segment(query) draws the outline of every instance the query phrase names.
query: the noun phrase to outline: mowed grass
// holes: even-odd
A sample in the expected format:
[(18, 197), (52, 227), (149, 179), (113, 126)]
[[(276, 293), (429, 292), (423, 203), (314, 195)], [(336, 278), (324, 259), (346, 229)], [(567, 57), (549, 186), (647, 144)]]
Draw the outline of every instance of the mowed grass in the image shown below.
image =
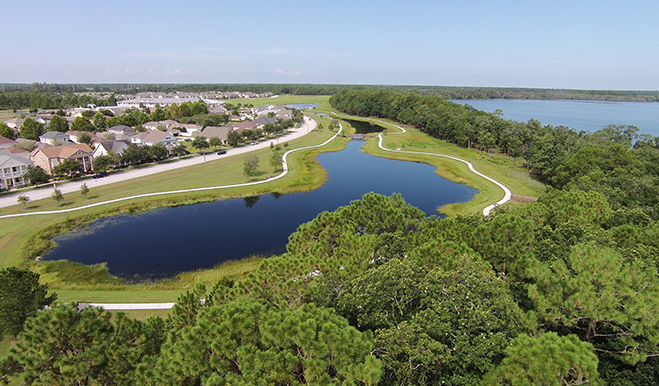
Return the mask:
[[(513, 194), (535, 197), (539, 196), (545, 189), (544, 185), (531, 178), (519, 159), (515, 159), (505, 155), (488, 153), (474, 149), (466, 149), (429, 136), (414, 128), (406, 128), (406, 133), (402, 133), (395, 126), (379, 123), (390, 131), (383, 138), (383, 146), (389, 149), (400, 149), (406, 151), (432, 153), (454, 156), (471, 162), (476, 170), (499, 181), (510, 189)], [(502, 199), (504, 194), (503, 190), (491, 182), (480, 177), (470, 171), (465, 163), (443, 157), (419, 154), (395, 153), (382, 150), (378, 146), (377, 137), (368, 141), (363, 150), (370, 154), (387, 158), (426, 163), (437, 167), (437, 174), (454, 182), (463, 183), (480, 191), (470, 202), (451, 204), (437, 209), (441, 212), (449, 216), (482, 212), (483, 208)], [(373, 119), (354, 117), (349, 118), (359, 120), (368, 121)]]
[(243, 105), (251, 104), (255, 107), (271, 104), (272, 105), (277, 105), (296, 104), (303, 103), (308, 104), (317, 103), (320, 105), (315, 109), (323, 109), (330, 108), (329, 103), (330, 95), (282, 95), (272, 98), (237, 99), (230, 99), (226, 102), (235, 105), (239, 103)]
[[(86, 201), (79, 192), (66, 193), (63, 208), (70, 208), (137, 194), (211, 186), (235, 184), (247, 182), (243, 174), (243, 162), (246, 155), (239, 155), (201, 164), (96, 188), (90, 183), (90, 192)], [(255, 186), (240, 187), (195, 193), (167, 195), (167, 199), (182, 198), (187, 203), (233, 197), (263, 194), (274, 192), (284, 193), (305, 190), (310, 190), (322, 185), (326, 177), (324, 169), (315, 161), (315, 156), (323, 151), (334, 151), (343, 147), (344, 140), (338, 138), (322, 149), (314, 149), (295, 152), (288, 156), (289, 173), (283, 178)], [(64, 214), (40, 215), (15, 218), (0, 219), (0, 267), (21, 265), (20, 250), (25, 242), (44, 228), (71, 218), (108, 212), (127, 205), (152, 201), (167, 200), (161, 197), (149, 200), (135, 199)], [(323, 129), (323, 131), (313, 131), (307, 135), (291, 142), (289, 149), (320, 144), (335, 134)], [(259, 174), (250, 181), (261, 180), (268, 176), (273, 176), (279, 173), (270, 164), (271, 151), (267, 148), (253, 152), (260, 160)], [(53, 199), (44, 199), (28, 203), (28, 211), (55, 210), (61, 209)], [(0, 214), (20, 213), (25, 211), (19, 204), (11, 207), (0, 209)], [(282, 154), (287, 149), (282, 146)]]

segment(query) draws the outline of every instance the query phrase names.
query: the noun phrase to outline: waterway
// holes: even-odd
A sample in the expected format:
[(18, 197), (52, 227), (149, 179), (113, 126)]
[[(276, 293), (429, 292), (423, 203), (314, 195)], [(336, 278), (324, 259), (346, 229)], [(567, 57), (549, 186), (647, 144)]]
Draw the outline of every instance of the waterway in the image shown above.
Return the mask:
[(357, 199), (370, 191), (386, 195), (401, 193), (406, 202), (419, 208), (429, 215), (436, 215), (438, 207), (451, 203), (468, 202), (478, 191), (463, 184), (454, 183), (435, 174), (435, 168), (426, 164), (399, 161), (371, 156), (360, 151), (364, 141), (350, 141), (343, 151), (320, 154), (317, 159), (328, 172), (328, 181), (320, 188), (310, 192), (282, 195), (272, 195), (219, 201), (172, 208), (165, 208), (131, 216), (125, 215), (99, 220), (91, 224), (88, 230), (59, 236), (54, 239), (59, 246), (44, 256), (45, 260), (67, 259), (87, 264), (106, 262), (111, 273), (117, 276), (137, 280), (141, 279), (169, 277), (180, 272), (212, 267), (225, 261), (239, 259), (255, 254), (266, 255), (283, 253), (289, 236), (300, 224), (310, 221), (323, 211), (332, 211)]
[(659, 102), (619, 102), (597, 101), (567, 100), (525, 100), (492, 99), (488, 100), (453, 100), (460, 104), (468, 104), (477, 109), (489, 112), (493, 112), (498, 109), (503, 110), (503, 118), (525, 122), (532, 118), (538, 120), (545, 125), (563, 125), (579, 131), (595, 132), (610, 124), (619, 125), (633, 125), (639, 128), (639, 132), (659, 136)]

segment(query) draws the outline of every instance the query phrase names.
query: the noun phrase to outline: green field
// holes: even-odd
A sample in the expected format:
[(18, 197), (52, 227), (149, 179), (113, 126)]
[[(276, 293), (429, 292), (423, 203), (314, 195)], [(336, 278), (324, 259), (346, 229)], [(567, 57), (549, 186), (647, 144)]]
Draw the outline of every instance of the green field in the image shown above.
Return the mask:
[[(146, 284), (124, 285), (103, 279), (106, 274), (103, 267), (67, 266), (53, 270), (46, 269), (49, 263), (35, 262), (25, 258), (38, 234), (48, 227), (59, 227), (54, 233), (65, 231), (70, 227), (101, 217), (122, 213), (133, 213), (160, 207), (180, 205), (240, 196), (312, 190), (322, 185), (327, 175), (314, 158), (321, 152), (342, 150), (346, 140), (340, 137), (321, 149), (312, 149), (293, 153), (288, 157), (289, 173), (286, 177), (260, 185), (182, 194), (175, 194), (149, 199), (134, 199), (67, 214), (40, 215), (0, 220), (0, 267), (19, 265), (27, 266), (42, 274), (42, 281), (48, 283), (59, 296), (59, 301), (112, 302), (152, 302), (175, 301), (181, 292), (191, 288), (197, 283), (211, 285), (224, 275), (238, 280), (257, 268), (261, 257), (228, 263), (212, 269), (183, 273), (174, 278)], [(65, 195), (64, 207), (70, 208), (137, 194), (212, 186), (228, 185), (246, 182), (242, 169), (245, 155), (237, 155), (206, 163), (145, 177), (137, 181), (127, 181), (97, 188), (92, 186), (87, 201), (77, 192)], [(519, 161), (506, 156), (462, 148), (430, 137), (412, 128), (404, 134), (393, 134), (400, 131), (391, 125), (383, 143), (388, 148), (452, 155), (472, 162), (476, 169), (498, 180), (510, 188), (513, 193), (526, 196), (538, 196), (544, 189), (543, 185), (531, 179)], [(385, 152), (377, 147), (377, 137), (367, 141), (364, 151), (377, 156), (427, 163), (436, 166), (438, 175), (476, 188), (480, 191), (473, 200), (467, 203), (451, 205), (437, 209), (449, 215), (480, 212), (484, 207), (500, 199), (503, 194), (500, 188), (470, 172), (464, 163), (435, 156)], [(328, 96), (285, 96), (285, 97), (240, 101), (253, 104), (322, 103), (315, 111), (329, 111)], [(324, 127), (290, 143), (288, 150), (322, 143), (334, 134), (326, 129), (331, 121), (328, 117), (313, 116)], [(263, 149), (250, 153), (257, 155), (260, 161), (259, 174), (251, 180), (262, 179), (279, 173), (269, 165), (270, 149)], [(29, 203), (27, 211), (57, 210), (57, 203), (49, 198)], [(19, 204), (12, 207), (0, 209), (0, 214), (25, 212)], [(102, 278), (98, 281), (83, 279), (97, 276)], [(349, 125), (343, 125), (350, 132)]]
[[(406, 128), (406, 133), (402, 133), (393, 125), (379, 123), (390, 131), (384, 137), (383, 146), (389, 149), (399, 149), (407, 151), (443, 154), (460, 158), (471, 162), (476, 170), (491, 177), (507, 186), (513, 194), (525, 196), (536, 197), (545, 191), (544, 185), (532, 179), (520, 160), (500, 154), (488, 153), (474, 149), (465, 149), (429, 136), (413, 128)], [(378, 138), (373, 138), (369, 140), (363, 150), (370, 154), (387, 158), (426, 163), (437, 167), (437, 174), (454, 182), (463, 183), (480, 191), (473, 199), (466, 203), (452, 204), (439, 208), (438, 211), (450, 216), (461, 214), (479, 213), (487, 206), (503, 198), (503, 191), (496, 185), (476, 175), (470, 171), (465, 163), (451, 159), (422, 154), (396, 153), (384, 151), (378, 147)], [(337, 114), (337, 117), (344, 117), (356, 120), (369, 121), (370, 119)]]

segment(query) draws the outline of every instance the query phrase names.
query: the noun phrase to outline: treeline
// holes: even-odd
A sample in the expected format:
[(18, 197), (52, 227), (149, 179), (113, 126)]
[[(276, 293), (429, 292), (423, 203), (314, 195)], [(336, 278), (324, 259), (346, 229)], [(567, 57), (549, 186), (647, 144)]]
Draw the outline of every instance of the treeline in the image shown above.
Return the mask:
[(257, 93), (272, 92), (276, 94), (307, 95), (332, 95), (344, 91), (367, 89), (393, 90), (399, 92), (411, 92), (428, 96), (440, 96), (446, 99), (466, 100), (475, 99), (526, 99), (549, 100), (556, 99), (579, 100), (630, 101), (655, 102), (659, 101), (659, 91), (647, 90), (587, 90), (565, 89), (515, 88), (426, 86), (403, 85), (390, 86), (378, 85), (284, 84), (58, 84), (35, 83), (31, 84), (3, 84), (3, 91), (27, 91), (37, 93), (44, 93), (99, 92), (108, 93), (134, 94), (142, 91), (161, 92), (169, 92), (180, 91), (187, 92), (234, 91), (238, 92), (245, 91)]
[(653, 219), (659, 219), (659, 141), (651, 135), (639, 133), (635, 126), (608, 126), (594, 133), (579, 132), (564, 126), (543, 125), (538, 121), (532, 119), (525, 123), (502, 119), (498, 114), (487, 113), (447, 101), (440, 97), (380, 90), (358, 90), (340, 93), (329, 98), (333, 107), (348, 114), (384, 118), (415, 126), (431, 136), (454, 143), (460, 146), (478, 148), (485, 151), (496, 151), (524, 159), (531, 174), (539, 180), (558, 189), (579, 189), (585, 191), (597, 191), (605, 196), (615, 210), (622, 207), (638, 210)]
[[(30, 384), (177, 385), (436, 385), (597, 384), (650, 386), (659, 382), (659, 326), (658, 225), (643, 215), (611, 209), (605, 198), (597, 192), (555, 191), (530, 204), (500, 212), (489, 220), (479, 216), (439, 220), (407, 204), (400, 196), (386, 197), (371, 193), (333, 212), (324, 212), (290, 236), (285, 255), (265, 259), (255, 273), (240, 281), (223, 278), (210, 289), (201, 285), (181, 296), (166, 319), (154, 317), (142, 322), (90, 308), (80, 311), (72, 304), (37, 312), (28, 305), (50, 303), (40, 285), (7, 279), (5, 299), (21, 301), (20, 318), (1, 325), (18, 336), (7, 357), (0, 362), (0, 379)], [(2, 312), (0, 318), (5, 318), (13, 312)]]
[(93, 104), (98, 106), (111, 105), (116, 105), (116, 101), (113, 95), (106, 98), (101, 98), (67, 92), (67, 93), (32, 91), (9, 91), (0, 93), (0, 109), (8, 109), (12, 110), (25, 109), (39, 110), (44, 109), (63, 109), (73, 107), (84, 107), (88, 104)]
[(517, 88), (464, 87), (418, 86), (396, 86), (395, 89), (408, 92), (414, 92), (423, 95), (434, 95), (443, 97), (447, 99), (461, 100), (462, 99), (468, 100), (491, 99), (519, 99), (552, 100), (558, 99), (573, 100), (629, 101), (651, 102), (655, 102), (659, 101), (659, 91), (613, 90), (591, 90), (557, 89)]

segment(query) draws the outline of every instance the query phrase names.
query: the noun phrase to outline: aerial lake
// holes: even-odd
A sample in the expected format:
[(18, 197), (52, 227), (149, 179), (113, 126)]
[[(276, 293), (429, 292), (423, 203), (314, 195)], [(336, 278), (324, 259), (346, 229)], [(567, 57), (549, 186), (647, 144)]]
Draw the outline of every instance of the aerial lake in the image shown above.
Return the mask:
[(555, 126), (562, 125), (581, 131), (595, 132), (610, 124), (621, 125), (633, 125), (639, 127), (639, 132), (659, 136), (659, 102), (619, 102), (597, 101), (567, 100), (525, 100), (491, 99), (489, 100), (453, 100), (453, 102), (470, 105), (477, 109), (489, 112), (493, 112), (498, 109), (503, 110), (503, 118), (518, 121), (525, 122), (532, 118), (538, 120), (544, 125), (550, 124)]
[(323, 211), (332, 211), (357, 199), (370, 191), (386, 195), (398, 193), (410, 204), (420, 208), (428, 215), (436, 215), (438, 207), (451, 203), (468, 202), (478, 191), (463, 184), (454, 183), (435, 174), (435, 167), (419, 163), (399, 161), (371, 156), (360, 151), (364, 141), (350, 141), (344, 150), (319, 155), (317, 159), (327, 171), (328, 179), (322, 187), (310, 192), (281, 195), (267, 195), (154, 210), (143, 214), (115, 216), (91, 223), (88, 230), (61, 235), (55, 238), (58, 246), (44, 257), (45, 260), (65, 259), (88, 264), (107, 262), (110, 272), (119, 277), (137, 279), (170, 277), (180, 272), (212, 267), (225, 261), (243, 258), (254, 254), (267, 255), (283, 253), (289, 236), (300, 224), (310, 221)]

